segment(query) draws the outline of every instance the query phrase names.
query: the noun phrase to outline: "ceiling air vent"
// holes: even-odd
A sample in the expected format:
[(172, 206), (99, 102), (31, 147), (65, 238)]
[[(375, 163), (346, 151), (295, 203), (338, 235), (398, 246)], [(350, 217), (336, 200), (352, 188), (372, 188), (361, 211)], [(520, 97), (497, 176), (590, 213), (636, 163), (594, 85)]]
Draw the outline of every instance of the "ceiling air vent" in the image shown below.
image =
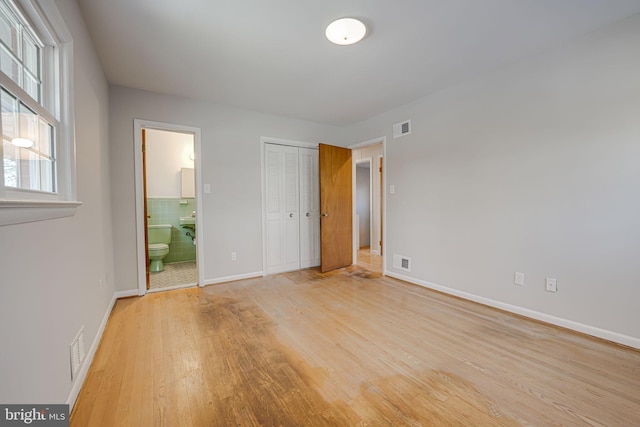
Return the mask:
[(393, 125), (393, 139), (398, 138), (407, 135), (411, 133), (411, 122), (412, 121), (408, 120), (407, 121), (399, 123)]
[(394, 254), (393, 257), (393, 267), (402, 270), (409, 272), (411, 271), (411, 259), (405, 256)]

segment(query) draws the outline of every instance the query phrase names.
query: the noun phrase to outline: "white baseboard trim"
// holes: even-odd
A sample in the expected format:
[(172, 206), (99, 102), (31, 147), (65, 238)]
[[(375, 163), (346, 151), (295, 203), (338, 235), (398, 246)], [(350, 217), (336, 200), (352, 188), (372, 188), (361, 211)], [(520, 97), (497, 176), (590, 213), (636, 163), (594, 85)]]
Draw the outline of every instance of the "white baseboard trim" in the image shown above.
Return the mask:
[(385, 275), (391, 277), (424, 287), (465, 299), (533, 319), (558, 326), (630, 347), (640, 349), (640, 338), (629, 336), (573, 321), (517, 306), (501, 302), (444, 286), (389, 271), (385, 271)]
[(140, 296), (137, 289), (133, 289), (131, 290), (119, 291), (115, 292), (115, 297), (116, 299), (132, 297), (136, 296)]
[[(81, 368), (74, 382), (66, 403), (69, 405), (69, 412), (70, 414), (75, 404), (85, 380), (88, 372), (102, 337), (112, 310), (118, 298), (119, 292), (115, 292), (104, 315), (95, 337), (87, 354), (84, 360)], [(135, 294), (137, 296), (137, 290)]]
[(203, 282), (205, 286), (210, 285), (223, 283), (228, 282), (241, 280), (260, 277), (264, 277), (264, 273), (261, 271), (258, 272), (248, 273), (240, 275), (222, 277), (213, 279), (207, 279)]

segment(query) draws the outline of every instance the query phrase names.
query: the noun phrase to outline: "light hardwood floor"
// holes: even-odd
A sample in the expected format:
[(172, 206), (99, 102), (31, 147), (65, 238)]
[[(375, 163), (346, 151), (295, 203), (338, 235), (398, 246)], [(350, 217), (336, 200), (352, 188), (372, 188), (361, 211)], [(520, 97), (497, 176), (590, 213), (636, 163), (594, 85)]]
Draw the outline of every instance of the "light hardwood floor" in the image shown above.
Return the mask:
[(163, 292), (117, 302), (71, 418), (71, 426), (433, 426), (550, 425), (640, 426), (640, 352), (540, 323), (374, 274), (357, 266), (326, 274), (309, 270), (206, 287)]
[(373, 254), (371, 252), (369, 247), (358, 249), (357, 258), (357, 264), (362, 267), (374, 273), (382, 273), (383, 267), (382, 256)]

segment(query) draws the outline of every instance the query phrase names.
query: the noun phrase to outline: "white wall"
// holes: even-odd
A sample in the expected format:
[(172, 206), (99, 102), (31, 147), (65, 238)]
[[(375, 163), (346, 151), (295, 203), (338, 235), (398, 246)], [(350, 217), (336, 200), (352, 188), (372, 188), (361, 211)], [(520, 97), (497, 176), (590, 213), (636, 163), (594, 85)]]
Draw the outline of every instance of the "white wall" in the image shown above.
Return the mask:
[[(113, 222), (119, 225), (114, 230), (116, 277), (117, 288), (121, 290), (137, 289), (134, 168), (134, 149), (133, 120), (137, 118), (200, 128), (202, 140), (202, 183), (211, 185), (211, 194), (203, 194), (202, 230), (204, 235), (204, 257), (205, 283), (262, 271), (262, 221), (261, 152), (260, 137), (264, 136), (308, 142), (340, 143), (341, 128), (332, 127), (193, 100), (118, 87), (110, 87), (110, 118), (113, 202)], [(237, 261), (231, 262), (231, 252), (237, 252)]]
[(0, 353), (0, 403), (65, 403), (69, 397), (71, 390), (69, 345), (81, 326), (85, 326), (86, 350), (91, 346), (114, 294), (114, 275), (109, 176), (108, 135), (108, 88), (76, 3), (72, 0), (58, 0), (56, 3), (74, 39), (75, 110), (78, 199), (84, 203), (73, 217), (11, 226), (0, 227), (0, 338), (2, 349)]
[(182, 198), (181, 173), (181, 168), (194, 168), (194, 161), (188, 156), (194, 152), (194, 140), (193, 135), (152, 129), (146, 129), (146, 152), (147, 198)]
[[(350, 127), (348, 131), (352, 144), (386, 134), (388, 184), (395, 184), (395, 195), (387, 194), (387, 266), (395, 253), (412, 257), (411, 273), (388, 269), (424, 284), (437, 284), (452, 290), (573, 322), (613, 339), (639, 346), (640, 336), (640, 165), (640, 16), (636, 16), (542, 56), (524, 61)], [(392, 124), (407, 119), (412, 119), (412, 134), (395, 140), (391, 138)], [(558, 293), (544, 291), (545, 276), (558, 278)], [(512, 284), (515, 270), (526, 274), (525, 287)]]

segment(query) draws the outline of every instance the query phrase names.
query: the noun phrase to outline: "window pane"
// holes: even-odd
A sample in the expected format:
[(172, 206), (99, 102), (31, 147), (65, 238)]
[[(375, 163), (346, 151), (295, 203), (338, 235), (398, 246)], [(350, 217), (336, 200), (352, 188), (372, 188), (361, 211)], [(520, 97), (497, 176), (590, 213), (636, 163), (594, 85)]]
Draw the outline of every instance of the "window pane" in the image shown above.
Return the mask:
[(23, 63), (26, 69), (28, 69), (34, 76), (39, 77), (40, 75), (39, 64), (40, 52), (40, 48), (30, 36), (25, 32), (24, 36), (23, 45)]
[[(17, 99), (3, 88), (0, 93), (0, 101), (2, 113), (3, 147), (3, 162), (5, 186), (19, 189), (56, 192), (55, 163), (55, 150), (54, 127)], [(33, 143), (27, 147), (14, 145), (13, 140), (17, 137), (29, 140)]]
[(27, 139), (31, 141), (35, 144), (37, 144), (38, 137), (38, 116), (30, 109), (20, 102), (19, 105), (19, 137)]
[(19, 85), (21, 84), (22, 65), (10, 54), (3, 45), (0, 50), (0, 65), (1, 71)]
[(36, 79), (28, 72), (25, 70), (23, 83), (23, 89), (35, 100), (39, 102), (40, 100), (40, 82)]
[(40, 191), (54, 192), (55, 190), (53, 178), (53, 162), (49, 159), (40, 157), (40, 162)]
[(17, 25), (13, 23), (8, 17), (8, 11), (2, 6), (0, 6), (0, 38), (5, 45), (17, 55), (19, 42), (19, 33)]
[(19, 184), (21, 189), (38, 190), (39, 188), (39, 177), (38, 156), (34, 153), (24, 148), (20, 148), (19, 172), (20, 180)]
[(4, 139), (10, 140), (17, 136), (17, 99), (3, 89), (0, 94), (2, 118), (2, 128)]
[(20, 189), (51, 192), (55, 192), (55, 161), (45, 156), (42, 156), (28, 148), (20, 148), (13, 145), (10, 141), (5, 139), (3, 142), (3, 148), (4, 152), (3, 159), (4, 174), (5, 186)]
[(18, 173), (17, 152), (17, 148), (6, 139), (3, 142), (3, 156), (4, 178), (4, 182), (6, 187), (11, 187), (18, 188)]
[(37, 145), (37, 149), (44, 155), (51, 157), (53, 157), (54, 150), (53, 145), (53, 126), (52, 126), (40, 117), (40, 128), (39, 137)]

